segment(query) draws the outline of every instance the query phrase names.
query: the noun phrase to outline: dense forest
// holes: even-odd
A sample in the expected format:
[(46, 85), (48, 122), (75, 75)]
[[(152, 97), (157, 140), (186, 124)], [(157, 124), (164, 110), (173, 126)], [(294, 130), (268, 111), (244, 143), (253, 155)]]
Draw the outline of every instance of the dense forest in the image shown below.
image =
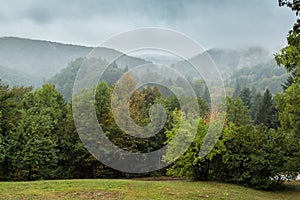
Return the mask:
[[(232, 78), (227, 83), (230, 93), (223, 101), (222, 106), (226, 107), (226, 113), (215, 112), (212, 107), (207, 87), (202, 80), (193, 78), (191, 73), (186, 75), (196, 94), (199, 111), (196, 117), (186, 123), (191, 124), (197, 124), (197, 135), (185, 153), (169, 166), (154, 172), (143, 174), (126, 173), (108, 167), (96, 159), (85, 147), (79, 137), (74, 122), (74, 105), (84, 105), (89, 99), (79, 98), (71, 93), (76, 75), (83, 61), (82, 55), (73, 58), (67, 67), (50, 79), (43, 86), (36, 88), (24, 86), (8, 85), (6, 80), (0, 81), (0, 180), (10, 181), (52, 179), (103, 178), (128, 178), (144, 176), (165, 176), (184, 177), (199, 181), (206, 180), (213, 180), (237, 183), (260, 189), (272, 189), (278, 187), (287, 180), (294, 180), (300, 172), (300, 89), (300, 39), (299, 20), (288, 34), (288, 45), (275, 56), (277, 66), (266, 57), (265, 64), (258, 63), (250, 64), (248, 68), (239, 69), (240, 62), (235, 65), (238, 71), (227, 76)], [(128, 108), (131, 117), (135, 123), (141, 126), (147, 126), (151, 121), (150, 111), (154, 104), (159, 104), (164, 107), (166, 115), (166, 121), (162, 128), (155, 136), (144, 139), (130, 136), (120, 128), (115, 120), (111, 106), (116, 81), (125, 73), (126, 83), (135, 85), (138, 80), (128, 72), (133, 67), (147, 62), (143, 60), (124, 55), (120, 62), (111, 63), (102, 80), (92, 88), (83, 90), (80, 95), (85, 96), (95, 95), (94, 103), (98, 122), (108, 138), (115, 144), (124, 150), (137, 153), (151, 152), (169, 144), (164, 155), (160, 160), (167, 162), (173, 158), (177, 147), (181, 145), (192, 130), (187, 125), (185, 137), (170, 142), (178, 132), (181, 124), (188, 111), (181, 107), (177, 98), (165, 88), (158, 85), (149, 85), (136, 90), (129, 98)], [(224, 126), (216, 144), (210, 152), (202, 158), (198, 155), (203, 143), (207, 129), (212, 122), (218, 121), (222, 114), (226, 114)], [(153, 75), (179, 89), (180, 76), (164, 80), (158, 73)], [(300, 10), (299, 5), (286, 0), (280, 0), (280, 5), (289, 7), (298, 14)], [(103, 56), (90, 62), (92, 67), (109, 65)], [(90, 116), (82, 116), (82, 123), (89, 123)], [(189, 96), (182, 101), (191, 102)], [(18, 79), (19, 73), (15, 73), (14, 79)], [(118, 160), (122, 160), (122, 154), (118, 154)], [(174, 68), (185, 64), (177, 63)], [(277, 83), (283, 84), (280, 89)], [(230, 57), (236, 53), (231, 51)], [(214, 55), (220, 55), (218, 50)], [(105, 52), (113, 53), (106, 49)], [(276, 84), (271, 84), (274, 79)]]
[[(228, 97), (224, 103), (228, 106), (226, 124), (216, 146), (206, 157), (200, 159), (198, 154), (206, 131), (210, 121), (213, 117), (205, 92), (199, 92), (198, 100), (201, 116), (198, 120), (199, 126), (196, 138), (186, 153), (181, 157), (170, 167), (153, 173), (140, 175), (123, 173), (107, 167), (95, 159), (85, 148), (79, 138), (73, 120), (71, 106), (72, 102), (67, 102), (53, 85), (47, 84), (36, 90), (24, 87), (10, 87), (1, 83), (1, 138), (0, 142), (1, 158), (1, 180), (26, 180), (80, 178), (118, 178), (125, 177), (166, 175), (175, 176), (183, 176), (198, 180), (240, 181), (252, 186), (266, 188), (282, 183), (286, 179), (293, 179), (297, 175), (299, 163), (299, 153), (297, 132), (286, 132), (287, 127), (280, 125), (285, 119), (286, 110), (285, 102), (288, 89), (284, 94), (280, 94), (274, 99), (268, 89), (262, 94), (254, 89), (244, 88), (236, 92), (234, 97)], [(161, 147), (176, 134), (182, 113), (178, 101), (175, 96), (164, 97), (161, 93), (159, 87), (147, 87), (135, 92), (130, 99), (130, 112), (133, 119), (138, 125), (146, 125), (150, 122), (149, 109), (155, 102), (163, 105), (167, 112), (167, 121), (162, 130), (154, 137), (147, 140), (130, 137), (117, 127), (109, 108), (111, 95), (114, 86), (102, 81), (96, 88), (96, 95), (95, 104), (99, 123), (113, 142), (124, 149), (137, 152), (150, 152)], [(178, 144), (174, 143), (169, 147), (163, 159), (167, 160)], [(135, 82), (134, 77), (128, 77), (130, 82)], [(92, 90), (88, 90), (84, 93), (93, 92)], [(84, 103), (76, 100), (77, 104)]]

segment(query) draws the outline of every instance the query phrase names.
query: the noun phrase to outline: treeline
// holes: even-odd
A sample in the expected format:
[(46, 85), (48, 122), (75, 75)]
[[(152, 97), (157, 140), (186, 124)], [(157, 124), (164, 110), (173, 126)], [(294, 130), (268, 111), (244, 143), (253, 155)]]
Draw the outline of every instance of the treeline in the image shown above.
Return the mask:
[[(153, 173), (139, 175), (120, 172), (103, 165), (88, 152), (80, 140), (73, 122), (72, 109), (72, 103), (81, 104), (86, 100), (67, 103), (53, 85), (47, 84), (34, 92), (32, 88), (18, 87), (11, 87), (1, 84), (0, 105), (0, 180), (29, 180), (52, 179), (91, 178), (125, 178), (139, 176), (147, 176), (164, 175), (189, 177), (195, 180), (208, 180), (235, 181), (259, 188), (269, 188), (280, 185), (283, 181), (295, 178), (299, 170), (300, 162), (299, 135), (288, 131), (280, 125), (281, 115), (285, 109), (280, 94), (275, 102), (268, 89), (263, 95), (247, 88), (242, 89), (234, 98), (228, 97), (224, 103), (227, 107), (226, 121), (221, 135), (214, 149), (203, 158), (198, 155), (206, 132), (211, 120), (218, 120), (218, 114), (211, 110), (208, 102), (198, 96), (198, 101), (201, 117), (190, 123), (199, 123), (198, 134), (187, 152), (169, 167)], [(130, 98), (129, 109), (132, 118), (137, 125), (144, 126), (150, 122), (149, 109), (154, 104), (161, 104), (166, 110), (167, 119), (163, 129), (154, 137), (143, 139), (132, 137), (122, 131), (115, 122), (110, 108), (113, 85), (108, 87), (105, 82), (100, 82), (96, 88), (95, 104), (97, 117), (100, 125), (111, 141), (126, 151), (139, 152), (150, 152), (159, 149), (169, 141), (177, 134), (183, 112), (176, 97), (172, 96), (164, 97), (156, 86), (144, 88), (134, 92)], [(174, 142), (169, 144), (167, 151), (162, 160), (167, 161), (171, 157), (179, 143)], [(94, 90), (84, 90), (81, 95), (87, 96)], [(131, 76), (127, 76), (128, 82), (136, 82)], [(81, 119), (89, 120), (88, 116)]]
[[(193, 87), (198, 97), (198, 103), (200, 110), (200, 117), (191, 119), (188, 123), (181, 139), (170, 142), (178, 132), (182, 119), (186, 111), (180, 107), (178, 99), (171, 95), (163, 96), (160, 88), (155, 86), (147, 87), (133, 93), (128, 104), (131, 118), (140, 126), (146, 126), (150, 121), (149, 110), (153, 104), (160, 104), (165, 108), (167, 120), (160, 132), (153, 137), (143, 139), (130, 136), (122, 131), (115, 122), (110, 106), (114, 86), (101, 82), (91, 90), (83, 90), (81, 94), (88, 96), (95, 91), (96, 95), (94, 103), (99, 124), (112, 142), (126, 151), (137, 152), (151, 152), (160, 148), (168, 143), (168, 147), (162, 160), (167, 162), (173, 158), (177, 147), (188, 137), (193, 127), (188, 125), (197, 125), (197, 135), (188, 149), (181, 157), (168, 167), (156, 172), (147, 174), (131, 174), (117, 171), (106, 166), (97, 160), (86, 149), (79, 138), (73, 120), (72, 104), (85, 104), (87, 99), (81, 98), (77, 101), (66, 101), (53, 85), (47, 84), (36, 90), (29, 87), (13, 87), (0, 83), (0, 180), (30, 180), (53, 179), (90, 178), (125, 178), (137, 176), (148, 176), (163, 175), (187, 177), (196, 180), (214, 180), (236, 182), (257, 188), (270, 189), (279, 186), (286, 180), (291, 180), (296, 178), (300, 171), (300, 56), (300, 21), (298, 21), (288, 36), (288, 45), (276, 57), (277, 64), (284, 66), (291, 75), (283, 85), (284, 92), (273, 97), (268, 89), (262, 95), (254, 89), (237, 87), (232, 97), (226, 97), (222, 106), (226, 106), (226, 113), (225, 124), (215, 146), (209, 154), (201, 157), (199, 153), (204, 140), (207, 129), (212, 122), (217, 122), (223, 114), (210, 109), (210, 102), (207, 88), (199, 81), (193, 82)], [(288, 0), (279, 0), (281, 6), (286, 5), (299, 14), (299, 6)], [(77, 60), (77, 65), (74, 69), (71, 77), (64, 77), (71, 81), (66, 85), (62, 84), (60, 90), (64, 90), (72, 85), (73, 76), (80, 65), (81, 60)], [(108, 77), (117, 77), (114, 72), (122, 73), (113, 65), (111, 71), (108, 71)], [(83, 123), (88, 123), (89, 116), (82, 116)], [(128, 83), (136, 81), (131, 77), (127, 76)]]
[[(299, 149), (299, 137), (294, 133), (288, 131), (280, 125), (281, 111), (282, 106), (279, 101), (275, 101), (267, 88), (263, 96), (246, 88), (240, 92), (236, 98), (226, 97), (227, 112), (225, 125), (217, 143), (210, 153), (204, 157), (199, 157), (199, 152), (209, 125), (204, 118), (199, 119), (198, 134), (187, 152), (176, 161), (167, 171), (168, 175), (189, 177), (195, 180), (212, 180), (236, 182), (257, 188), (264, 189), (275, 188), (279, 186), (286, 180), (291, 180), (295, 178), (299, 172), (300, 168)], [(178, 130), (176, 125), (180, 120), (175, 112), (175, 123), (174, 128), (167, 132), (167, 137), (171, 139)], [(165, 159), (172, 155), (179, 143), (175, 143), (170, 146)], [(218, 120), (217, 114), (210, 120)], [(276, 98), (280, 98), (280, 94)], [(278, 113), (277, 107), (280, 109)]]
[[(56, 91), (54, 86), (47, 84), (34, 92), (32, 88), (18, 87), (9, 88), (9, 86), (1, 84), (0, 101), (0, 180), (27, 180), (50, 179), (87, 178), (120, 178), (134, 176), (111, 169), (102, 164), (93, 157), (85, 148), (79, 138), (74, 124), (71, 107), (72, 103), (66, 103), (62, 95)], [(163, 131), (151, 140), (135, 140), (122, 132), (115, 123), (110, 108), (110, 98), (112, 87), (108, 87), (105, 82), (100, 82), (96, 89), (96, 100), (95, 104), (100, 125), (107, 134), (111, 140), (126, 150), (149, 152), (163, 144), (165, 137)], [(130, 110), (134, 115), (133, 119), (141, 125), (146, 124), (149, 119), (149, 115), (147, 109), (158, 99), (167, 106), (167, 110), (174, 110), (177, 106), (176, 102), (173, 98), (163, 99), (157, 87), (152, 88), (148, 87), (139, 92), (135, 92), (131, 101)], [(83, 93), (93, 92), (91, 90), (84, 90)], [(166, 126), (170, 126), (171, 120), (170, 120)]]
[[(259, 93), (255, 94), (255, 90), (243, 89), (236, 87), (233, 98), (226, 98), (227, 108), (227, 113), (226, 122), (222, 133), (217, 143), (212, 151), (206, 157), (199, 157), (199, 151), (203, 140), (203, 136), (208, 127), (204, 120), (200, 120), (198, 134), (188, 151), (175, 162), (174, 165), (167, 169), (167, 173), (170, 175), (191, 177), (196, 180), (211, 180), (234, 181), (258, 188), (269, 189), (280, 185), (286, 180), (290, 180), (296, 177), (300, 171), (300, 80), (300, 20), (298, 19), (293, 28), (289, 33), (287, 39), (288, 45), (279, 52), (275, 57), (278, 66), (284, 66), (291, 76), (282, 85), (284, 90), (282, 94), (277, 94), (274, 100), (267, 89), (262, 97)], [(279, 0), (279, 5), (288, 7), (299, 16), (300, 12), (299, 2), (292, 0)], [(172, 156), (172, 151), (178, 144), (175, 143), (167, 153), (166, 159)], [(167, 137), (172, 137), (176, 131), (176, 125), (172, 130), (167, 132)]]

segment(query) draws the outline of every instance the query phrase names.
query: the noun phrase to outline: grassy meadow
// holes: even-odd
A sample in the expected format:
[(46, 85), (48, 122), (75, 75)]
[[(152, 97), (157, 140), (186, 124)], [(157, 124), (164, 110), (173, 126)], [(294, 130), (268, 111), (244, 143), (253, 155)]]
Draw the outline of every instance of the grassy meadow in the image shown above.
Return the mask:
[(18, 199), (22, 200), (29, 199), (122, 199), (126, 200), (137, 199), (190, 199), (188, 200), (197, 199), (234, 199), (248, 200), (258, 199), (268, 199), (272, 200), (287, 199), (300, 199), (300, 181), (296, 181), (285, 184), (284, 188), (279, 191), (261, 191), (252, 189), (237, 185), (213, 182), (201, 182), (179, 181), (155, 181), (133, 180), (98, 180), (62, 180), (46, 181), (24, 182), (0, 182), (0, 200)]

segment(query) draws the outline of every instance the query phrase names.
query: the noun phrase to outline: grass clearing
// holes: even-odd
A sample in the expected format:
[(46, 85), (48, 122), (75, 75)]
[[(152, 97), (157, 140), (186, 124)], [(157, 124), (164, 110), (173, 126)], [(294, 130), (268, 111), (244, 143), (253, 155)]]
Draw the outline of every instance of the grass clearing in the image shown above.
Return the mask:
[(117, 180), (98, 179), (94, 180), (62, 180), (46, 181), (24, 182), (0, 182), (0, 200), (18, 199), (22, 200), (37, 199), (122, 199), (126, 200), (137, 199), (187, 199), (191, 200), (196, 199), (234, 199), (250, 200), (255, 199), (270, 199), (274, 200), (285, 199), (300, 199), (300, 181), (296, 181), (286, 184), (285, 188), (279, 191), (260, 191), (232, 184), (219, 183), (215, 182), (200, 182), (178, 181), (153, 181), (131, 180)]

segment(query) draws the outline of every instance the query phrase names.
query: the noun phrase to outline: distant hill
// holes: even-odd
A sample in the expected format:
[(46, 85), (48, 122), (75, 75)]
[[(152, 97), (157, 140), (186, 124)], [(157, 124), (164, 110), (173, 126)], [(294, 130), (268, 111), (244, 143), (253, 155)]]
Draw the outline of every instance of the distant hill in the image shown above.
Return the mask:
[(47, 78), (51, 77), (62, 69), (66, 67), (68, 63), (74, 60), (79, 57), (84, 57), (93, 49), (90, 47), (79, 46), (77, 45), (63, 44), (54, 42), (26, 39), (21, 38), (9, 37), (2, 37), (0, 40), (0, 65), (4, 66), (11, 69), (15, 69), (21, 72), (26, 72), (24, 73), (40, 77)]
[[(11, 84), (26, 85), (30, 84), (36, 86), (41, 86), (42, 80), (48, 79), (52, 77), (68, 66), (68, 64), (74, 61), (78, 58), (86, 56), (95, 48), (76, 45), (58, 43), (56, 42), (44, 41), (27, 39), (12, 37), (0, 37), (0, 65), (8, 69), (5, 74), (1, 73), (0, 78)], [(118, 66), (122, 67), (131, 66), (135, 66), (146, 62), (142, 59), (124, 55), (122, 58), (117, 61)], [(122, 53), (115, 50), (101, 47), (96, 49), (96, 53), (106, 60), (109, 60)], [(27, 81), (28, 77), (30, 77), (30, 81)], [(11, 74), (16, 73), (15, 77)], [(17, 82), (17, 77), (19, 78)]]
[(270, 92), (274, 94), (278, 92), (282, 92), (282, 88), (281, 84), (286, 80), (289, 75), (283, 67), (278, 67), (274, 59), (272, 59), (272, 60), (266, 63), (262, 63), (252, 67), (246, 67), (238, 70), (233, 73), (230, 78), (225, 81), (227, 87), (234, 88), (239, 84), (240, 88), (244, 88), (246, 87), (250, 88), (250, 89), (254, 87), (259, 91), (263, 93), (267, 87), (268, 88), (272, 91)]
[(272, 53), (268, 50), (264, 49), (260, 47), (249, 47), (251, 48), (247, 48), (238, 50), (230, 50), (212, 49), (208, 51), (208, 53), (212, 58), (213, 59), (224, 78), (226, 78), (232, 75), (234, 71), (236, 71), (242, 68), (250, 68), (254, 66), (256, 66), (260, 64), (269, 62), (274, 57)]
[[(115, 84), (118, 79), (122, 76), (124, 72), (136, 66), (142, 65), (149, 62), (142, 59), (129, 56), (126, 55), (111, 49), (101, 48), (97, 48), (95, 55), (100, 55), (99, 59), (91, 58), (89, 59), (79, 58), (74, 61), (69, 63), (67, 67), (63, 69), (53, 77), (47, 80), (48, 83), (54, 84), (59, 92), (63, 94), (66, 100), (71, 100), (72, 96), (72, 91), (76, 76), (79, 69), (83, 62), (86, 67), (88, 67), (89, 71), (88, 75), (86, 75), (86, 80), (90, 80), (95, 78), (95, 76), (99, 74), (99, 68), (103, 69), (107, 68), (102, 76), (101, 81), (105, 81), (108, 85)], [(106, 62), (117, 57), (121, 56), (112, 63)]]
[[(250, 68), (259, 64), (265, 63), (270, 61), (273, 57), (272, 53), (265, 49), (258, 47), (249, 47), (251, 48), (239, 49), (235, 50), (227, 49), (210, 49), (205, 52), (201, 54), (197, 55), (187, 61), (195, 59), (199, 59), (202, 57), (209, 55), (212, 59), (221, 74), (223, 79), (229, 78), (233, 73), (233, 72), (246, 67), (250, 67)], [(182, 72), (186, 76), (191, 78), (195, 78), (196, 71), (192, 69), (191, 65), (186, 61), (181, 61), (175, 64), (175, 68)]]
[[(212, 58), (222, 75), (229, 90), (233, 90), (238, 81), (241, 87), (256, 87), (258, 90), (263, 91), (268, 87), (273, 94), (277, 92), (281, 91), (281, 85), (286, 79), (288, 75), (284, 69), (277, 67), (275, 62), (272, 58), (270, 52), (261, 48), (248, 48), (250, 49), (236, 50), (211, 49), (206, 52)], [(49, 82), (56, 85), (56, 88), (64, 95), (67, 100), (71, 100), (71, 94), (74, 81), (79, 68), (83, 60), (82, 58), (69, 63), (67, 68), (63, 69), (48, 81)], [(108, 79), (105, 81), (109, 84), (113, 83), (124, 73), (125, 65), (129, 69), (135, 66), (147, 63), (145, 60), (123, 54), (116, 62), (118, 66), (114, 71), (108, 70), (105, 76)], [(185, 61), (181, 61), (171, 66), (175, 68), (191, 80), (200, 77), (195, 77), (196, 72), (192, 67), (192, 66)], [(116, 57), (116, 56), (121, 53), (111, 49), (99, 48), (96, 54), (109, 59)], [(161, 69), (152, 75), (162, 81), (164, 76), (161, 74), (173, 74), (166, 69), (162, 65), (157, 68)], [(105, 66), (109, 63), (98, 59), (97, 65)], [(206, 54), (200, 54), (190, 59), (196, 59)], [(177, 77), (172, 77), (172, 81), (176, 81)]]
[(5, 68), (7, 67), (0, 66), (0, 75), (1, 83), (10, 85), (11, 86), (17, 85), (22, 86), (20, 85), (29, 86), (38, 87), (43, 84), (43, 83), (45, 80), (43, 78), (35, 76), (21, 72), (15, 69)]
[[(116, 62), (119, 70), (112, 72), (108, 72), (107, 76), (113, 80), (122, 74), (124, 70), (147, 63), (144, 59), (126, 55), (116, 50), (101, 47), (96, 49), (89, 47), (45, 41), (27, 39), (12, 37), (2, 37), (0, 40), (0, 78), (2, 82), (11, 85), (21, 85), (39, 87), (47, 80), (51, 83), (55, 84), (59, 91), (63, 93), (70, 100), (70, 93), (78, 70), (83, 59), (94, 49), (94, 53), (102, 58), (101, 65), (106, 61), (116, 57), (122, 55)], [(280, 90), (280, 84), (287, 78), (287, 73), (282, 69), (276, 68), (274, 61), (270, 62), (273, 57), (270, 51), (258, 47), (232, 50), (228, 49), (211, 49), (202, 54), (196, 56), (190, 59), (195, 59), (208, 54), (216, 64), (222, 76), (223, 80), (227, 80), (226, 82), (228, 87), (232, 88), (237, 81), (250, 87), (255, 86), (262, 90), (266, 87), (269, 87), (273, 93)], [(187, 61), (181, 61), (171, 65), (191, 80), (200, 77), (195, 76), (196, 72)], [(158, 73), (169, 73), (162, 70)], [(158, 60), (166, 59), (159, 57)], [(173, 77), (174, 80), (178, 77)], [(247, 76), (247, 81), (244, 80)]]

